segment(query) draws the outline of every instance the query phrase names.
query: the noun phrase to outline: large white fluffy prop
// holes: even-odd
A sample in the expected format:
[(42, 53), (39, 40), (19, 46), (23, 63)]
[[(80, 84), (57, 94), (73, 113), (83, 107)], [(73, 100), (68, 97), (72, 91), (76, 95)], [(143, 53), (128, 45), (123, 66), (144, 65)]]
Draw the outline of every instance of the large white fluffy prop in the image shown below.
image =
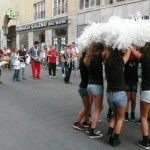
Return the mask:
[(105, 23), (93, 23), (86, 27), (83, 32), (81, 36), (78, 39), (78, 41), (79, 49), (82, 50), (89, 47), (94, 42), (99, 42), (107, 46), (109, 46), (113, 48), (113, 49), (117, 48), (119, 50), (126, 51), (127, 48), (132, 44), (134, 44), (141, 47), (147, 42), (150, 42), (150, 21), (148, 20), (142, 20), (139, 16), (138, 19), (133, 18), (131, 19), (121, 19), (120, 17), (114, 16), (113, 16)]

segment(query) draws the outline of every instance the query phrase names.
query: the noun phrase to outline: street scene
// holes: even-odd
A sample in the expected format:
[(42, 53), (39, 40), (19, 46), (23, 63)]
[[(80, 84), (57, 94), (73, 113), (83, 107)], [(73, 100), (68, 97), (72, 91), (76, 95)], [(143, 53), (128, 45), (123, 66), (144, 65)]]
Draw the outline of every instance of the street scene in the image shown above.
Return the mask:
[(138, 150), (143, 149), (150, 149), (149, 122), (150, 124), (150, 0), (27, 0), (1, 0), (0, 3), (0, 150), (92, 150), (107, 149), (129, 150), (134, 149)]
[[(124, 123), (121, 136), (122, 144), (116, 148), (114, 148), (107, 144), (105, 140), (105, 136), (107, 132), (107, 129), (109, 124), (107, 120), (107, 113), (108, 105), (106, 100), (104, 97), (104, 108), (99, 118), (101, 119), (102, 123), (98, 123), (98, 129), (101, 130), (104, 135), (101, 139), (89, 139), (86, 132), (77, 130), (72, 127), (73, 124), (78, 114), (82, 107), (81, 97), (78, 94), (78, 88), (80, 80), (80, 77), (75, 77), (72, 74), (71, 80), (72, 84), (65, 84), (62, 78), (61, 72), (60, 68), (57, 69), (57, 73), (55, 79), (48, 77), (48, 72), (44, 70), (41, 74), (41, 80), (33, 80), (31, 74), (31, 66), (27, 66), (26, 76), (27, 80), (22, 80), (19, 82), (12, 82), (13, 71), (3, 71), (3, 75), (2, 79), (3, 83), (0, 87), (0, 96), (1, 94), (0, 103), (0, 150), (57, 150), (73, 150), (77, 149), (84, 150), (89, 150), (93, 149), (97, 150), (101, 149), (106, 150), (112, 149), (125, 150), (129, 150), (133, 149), (140, 150), (141, 148), (137, 146), (137, 142), (141, 137), (141, 127), (134, 122), (129, 121)], [(138, 120), (140, 115), (139, 106), (139, 93), (137, 99), (136, 116), (136, 120)]]

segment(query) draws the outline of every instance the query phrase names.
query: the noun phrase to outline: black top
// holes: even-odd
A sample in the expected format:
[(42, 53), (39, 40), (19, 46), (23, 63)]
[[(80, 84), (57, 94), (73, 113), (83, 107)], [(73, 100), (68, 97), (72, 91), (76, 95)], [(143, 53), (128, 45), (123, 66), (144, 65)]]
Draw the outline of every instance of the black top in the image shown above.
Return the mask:
[(86, 53), (85, 51), (82, 55), (81, 59), (80, 60), (79, 66), (81, 78), (81, 81), (79, 87), (83, 88), (87, 88), (88, 82), (88, 76), (89, 78), (87, 66), (85, 65), (83, 61)]
[(136, 85), (138, 81), (138, 64), (139, 64), (138, 60), (134, 59), (135, 60), (130, 60), (126, 63), (124, 72), (125, 82), (127, 84), (132, 85)]
[(142, 66), (142, 83), (141, 86), (142, 84), (142, 89), (143, 91), (148, 90), (150, 90), (150, 58), (149, 58), (146, 56), (142, 55), (141, 57), (141, 61), (140, 59)]
[(108, 92), (112, 92), (125, 91), (124, 73), (124, 62), (123, 58), (118, 59), (117, 61), (115, 61), (112, 63), (107, 62), (107, 61), (106, 59), (105, 66), (105, 71), (107, 82), (107, 90)]
[(100, 55), (95, 55), (94, 58), (93, 58), (88, 66), (89, 78), (89, 84), (103, 85), (103, 69), (102, 60), (103, 62), (102, 58), (102, 54), (98, 54)]
[(19, 56), (23, 56), (24, 57), (20, 59), (24, 59), (19, 61), (21, 62), (25, 62), (26, 56), (25, 58), (26, 52), (27, 51), (21, 50), (18, 51), (19, 55)]

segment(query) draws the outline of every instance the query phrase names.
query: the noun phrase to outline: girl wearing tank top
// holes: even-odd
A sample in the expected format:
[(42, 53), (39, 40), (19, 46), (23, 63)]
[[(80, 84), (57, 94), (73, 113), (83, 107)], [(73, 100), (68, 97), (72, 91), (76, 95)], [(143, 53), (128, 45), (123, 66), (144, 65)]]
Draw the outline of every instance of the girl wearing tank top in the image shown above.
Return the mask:
[(89, 48), (86, 56), (84, 61), (87, 66), (88, 70), (89, 77), (88, 86), (88, 92), (91, 100), (92, 99), (94, 103), (94, 114), (93, 112), (91, 127), (90, 126), (88, 137), (91, 138), (99, 138), (103, 136), (100, 131), (98, 133), (95, 129), (97, 125), (99, 115), (102, 107), (103, 101), (103, 65), (102, 67), (103, 58), (105, 57), (105, 53), (102, 53), (103, 49), (104, 51), (104, 46), (100, 43), (93, 43), (90, 48)]
[(126, 53), (122, 54), (122, 52), (116, 49), (115, 50), (109, 49), (111, 50), (107, 50), (107, 57), (105, 61), (105, 71), (107, 82), (107, 89), (106, 93), (107, 101), (109, 105), (110, 108), (112, 109), (113, 113), (109, 126), (108, 133), (107, 131), (106, 141), (113, 146), (116, 146), (120, 144), (121, 142), (119, 138), (119, 135), (121, 131), (123, 123), (124, 115), (127, 103), (127, 95), (125, 91), (124, 71), (124, 66), (128, 60), (131, 52), (131, 50), (126, 51)]
[(143, 148), (148, 149), (150, 149), (149, 129), (149, 125), (147, 120), (150, 120), (150, 42), (147, 42), (143, 48), (142, 49), (142, 54), (140, 53), (132, 46), (130, 48), (132, 52), (139, 61), (141, 62), (142, 66), (142, 81), (141, 86), (142, 92), (141, 90), (140, 105), (141, 123), (141, 128), (143, 136), (143, 140), (138, 141), (138, 145)]

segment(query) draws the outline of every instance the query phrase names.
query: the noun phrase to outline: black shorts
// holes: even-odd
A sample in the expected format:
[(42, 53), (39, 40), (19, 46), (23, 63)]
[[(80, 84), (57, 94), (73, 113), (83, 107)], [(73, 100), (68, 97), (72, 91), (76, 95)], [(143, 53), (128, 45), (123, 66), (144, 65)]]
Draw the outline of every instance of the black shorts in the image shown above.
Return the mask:
[(137, 84), (133, 85), (126, 84), (126, 92), (137, 92)]

